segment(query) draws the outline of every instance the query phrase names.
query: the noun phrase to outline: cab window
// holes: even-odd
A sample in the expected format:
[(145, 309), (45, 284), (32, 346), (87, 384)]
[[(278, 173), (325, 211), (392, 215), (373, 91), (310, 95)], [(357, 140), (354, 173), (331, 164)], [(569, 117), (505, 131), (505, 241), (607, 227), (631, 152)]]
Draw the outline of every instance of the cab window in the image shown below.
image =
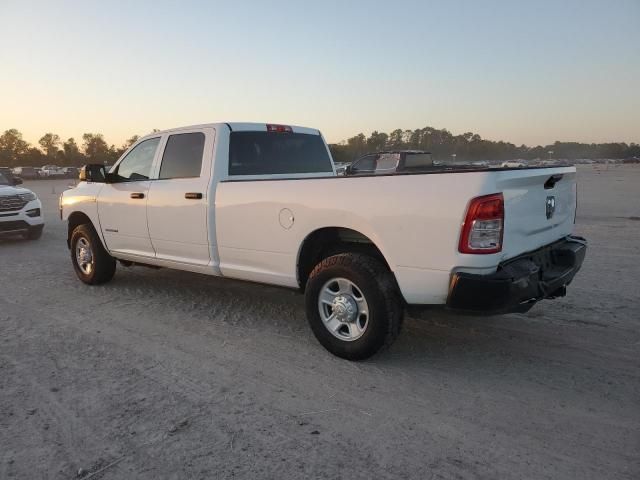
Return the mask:
[(231, 132), (229, 150), (229, 175), (263, 175), (286, 174), (323, 173), (333, 173), (331, 159), (321, 136), (317, 135), (297, 133), (272, 133), (256, 131)]
[(195, 133), (190, 133), (170, 135), (167, 142), (163, 155), (159, 178), (163, 179), (199, 177), (201, 172), (205, 139), (205, 135), (199, 131)]
[(116, 175), (119, 181), (141, 181), (149, 179), (156, 150), (160, 141), (160, 137), (145, 140), (132, 149), (118, 165), (113, 173)]

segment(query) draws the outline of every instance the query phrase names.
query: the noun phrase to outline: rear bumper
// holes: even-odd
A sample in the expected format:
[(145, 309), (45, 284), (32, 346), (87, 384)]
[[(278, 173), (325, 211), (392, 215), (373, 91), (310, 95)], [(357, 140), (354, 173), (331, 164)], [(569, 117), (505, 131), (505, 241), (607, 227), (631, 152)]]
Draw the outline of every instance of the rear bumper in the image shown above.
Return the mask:
[(566, 286), (571, 282), (583, 263), (587, 246), (586, 240), (580, 237), (568, 236), (562, 240), (507, 261), (500, 265), (494, 274), (482, 275), (458, 272), (452, 276), (446, 306), (451, 309), (477, 313), (492, 314), (527, 311), (539, 300), (564, 296), (566, 292)]

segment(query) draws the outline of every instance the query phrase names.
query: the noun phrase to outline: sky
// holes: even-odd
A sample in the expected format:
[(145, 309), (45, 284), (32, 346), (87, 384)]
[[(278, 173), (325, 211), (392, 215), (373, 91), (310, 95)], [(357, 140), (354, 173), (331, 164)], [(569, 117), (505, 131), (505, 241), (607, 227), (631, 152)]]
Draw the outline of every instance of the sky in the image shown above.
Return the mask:
[(47, 131), (78, 139), (86, 132), (102, 132), (109, 143), (122, 144), (126, 138), (158, 129), (219, 121), (252, 121), (302, 125), (321, 129), (329, 142), (338, 142), (356, 134), (425, 127), (446, 128), (455, 134), (471, 131), (489, 139), (531, 145), (565, 141), (596, 142), (620, 141), (640, 143), (640, 0), (520, 1), (348, 1), (261, 1), (42, 1), (0, 0), (0, 132), (15, 127), (33, 144)]

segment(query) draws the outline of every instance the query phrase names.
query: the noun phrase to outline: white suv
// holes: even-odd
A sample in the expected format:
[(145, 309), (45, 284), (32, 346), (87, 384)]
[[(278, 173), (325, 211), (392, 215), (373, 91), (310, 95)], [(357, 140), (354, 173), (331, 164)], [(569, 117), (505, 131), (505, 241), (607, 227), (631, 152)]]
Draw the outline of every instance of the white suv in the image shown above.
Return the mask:
[(9, 234), (22, 234), (25, 238), (33, 240), (40, 238), (44, 227), (44, 221), (42, 215), (42, 206), (40, 201), (33, 192), (25, 188), (17, 186), (21, 183), (21, 180), (15, 178), (10, 179), (5, 175), (0, 172), (0, 235)]

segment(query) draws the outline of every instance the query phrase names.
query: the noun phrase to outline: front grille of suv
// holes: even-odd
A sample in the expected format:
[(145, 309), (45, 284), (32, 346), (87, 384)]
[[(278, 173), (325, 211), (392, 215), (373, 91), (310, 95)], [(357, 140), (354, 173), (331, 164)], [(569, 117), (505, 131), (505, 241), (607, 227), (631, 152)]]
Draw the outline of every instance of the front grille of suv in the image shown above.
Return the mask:
[(28, 202), (16, 194), (11, 196), (0, 196), (0, 212), (17, 211), (22, 209)]
[(8, 232), (28, 229), (29, 225), (26, 221), (9, 221), (7, 222), (0, 222), (0, 232)]

